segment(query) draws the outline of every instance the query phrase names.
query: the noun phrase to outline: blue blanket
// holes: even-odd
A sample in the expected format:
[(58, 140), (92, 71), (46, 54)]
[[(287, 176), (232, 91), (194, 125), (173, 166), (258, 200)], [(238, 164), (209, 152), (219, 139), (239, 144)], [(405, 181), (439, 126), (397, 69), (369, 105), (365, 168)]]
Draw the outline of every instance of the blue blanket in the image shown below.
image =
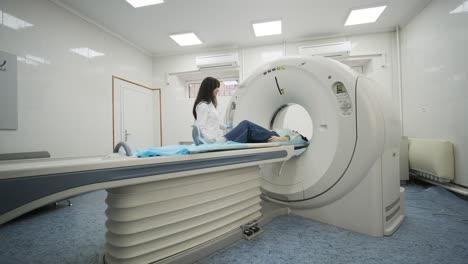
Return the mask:
[(207, 152), (213, 151), (230, 150), (244, 149), (249, 148), (247, 144), (238, 143), (229, 141), (225, 143), (218, 143), (198, 145), (172, 145), (161, 147), (155, 147), (144, 149), (140, 149), (135, 151), (135, 156), (142, 158), (146, 157), (165, 156), (175, 156), (191, 154)]
[[(145, 149), (139, 149), (134, 152), (134, 155), (141, 158), (147, 157), (166, 156), (175, 156), (208, 152), (216, 151), (233, 150), (245, 149), (250, 148), (252, 144), (246, 144), (229, 141), (225, 143), (215, 143), (198, 145), (172, 145), (161, 147), (153, 147)], [(295, 144), (289, 140), (285, 142), (277, 142), (269, 143), (267, 144), (275, 146), (286, 145), (294, 145), (297, 147), (306, 146), (306, 147), (310, 144), (304, 141), (303, 144)], [(303, 153), (307, 149), (305, 148), (295, 149), (295, 155), (297, 156)], [(265, 144), (263, 143), (256, 143), (259, 144)]]

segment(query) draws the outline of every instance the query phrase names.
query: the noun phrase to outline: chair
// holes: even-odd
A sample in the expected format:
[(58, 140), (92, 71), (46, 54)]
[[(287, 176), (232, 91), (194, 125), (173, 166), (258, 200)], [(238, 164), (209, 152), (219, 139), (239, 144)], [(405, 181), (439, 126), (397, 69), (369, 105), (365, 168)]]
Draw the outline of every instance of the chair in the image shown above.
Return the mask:
[(196, 145), (208, 144), (210, 142), (208, 142), (204, 139), (203, 138), (199, 126), (195, 124), (193, 125), (192, 126), (192, 137), (195, 144)]

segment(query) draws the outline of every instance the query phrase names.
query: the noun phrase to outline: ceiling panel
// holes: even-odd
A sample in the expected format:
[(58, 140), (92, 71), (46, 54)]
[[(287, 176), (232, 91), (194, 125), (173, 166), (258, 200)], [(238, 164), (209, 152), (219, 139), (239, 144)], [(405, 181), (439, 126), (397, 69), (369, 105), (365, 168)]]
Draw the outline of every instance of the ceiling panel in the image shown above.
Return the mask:
[[(135, 9), (124, 0), (52, 0), (59, 1), (67, 6), (124, 38), (155, 56), (189, 52), (228, 47), (239, 47), (291, 41), (322, 36), (379, 32), (392, 29), (397, 25), (404, 25), (432, 0), (391, 0), (383, 1), (361, 0), (229, 0), (166, 0), (164, 4), (145, 7)], [(345, 27), (344, 23), (350, 10), (357, 7), (364, 7), (377, 6), (383, 4), (389, 5), (376, 23)], [(250, 23), (281, 18), (283, 22), (283, 34), (275, 36), (255, 37)], [(169, 34), (195, 32), (204, 43), (197, 46), (179, 47), (173, 40), (169, 38)]]

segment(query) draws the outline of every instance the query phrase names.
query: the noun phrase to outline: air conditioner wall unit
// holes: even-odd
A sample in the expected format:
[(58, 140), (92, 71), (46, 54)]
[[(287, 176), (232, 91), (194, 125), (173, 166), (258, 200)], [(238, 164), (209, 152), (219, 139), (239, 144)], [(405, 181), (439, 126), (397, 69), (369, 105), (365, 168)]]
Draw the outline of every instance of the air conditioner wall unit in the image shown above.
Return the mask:
[(207, 56), (197, 56), (195, 62), (196, 60), (196, 66), (200, 69), (220, 68), (225, 67), (235, 67), (239, 65), (239, 58), (237, 53), (232, 53), (228, 54), (211, 55)]
[(299, 54), (304, 55), (320, 56), (329, 57), (337, 57), (348, 56), (350, 51), (351, 51), (351, 43), (350, 41), (346, 41), (344, 42), (332, 43), (328, 43), (317, 45), (300, 46), (299, 49)]

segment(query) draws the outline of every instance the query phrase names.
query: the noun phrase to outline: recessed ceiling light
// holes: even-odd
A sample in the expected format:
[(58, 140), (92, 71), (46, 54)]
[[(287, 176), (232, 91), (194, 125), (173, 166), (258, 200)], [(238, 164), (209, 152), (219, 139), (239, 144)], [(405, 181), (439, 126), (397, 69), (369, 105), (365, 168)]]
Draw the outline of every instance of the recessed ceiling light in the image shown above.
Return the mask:
[(359, 24), (372, 23), (376, 21), (386, 8), (386, 6), (379, 6), (377, 7), (376, 7), (361, 9), (352, 10), (349, 15), (345, 24), (345, 26), (355, 25)]
[(41, 64), (50, 64), (50, 61), (46, 60), (46, 59), (31, 55), (30, 56), (29, 54), (24, 57), (19, 56), (17, 57), (17, 61), (23, 62), (27, 64), (35, 66), (39, 66)]
[(34, 25), (28, 22), (18, 18), (14, 16), (4, 12), (1, 9), (0, 12), (0, 24), (15, 30), (19, 30), (24, 29), (29, 27), (33, 27)]
[(449, 13), (451, 14), (456, 14), (461, 13), (468, 12), (468, 1), (466, 1), (460, 5), (456, 8)]
[(273, 35), (277, 35), (282, 33), (282, 25), (281, 20), (277, 20), (279, 21), (274, 21), (258, 23), (254, 23), (253, 26), (255, 34), (257, 37), (264, 36)]
[(159, 4), (164, 3), (164, 0), (125, 0), (135, 8), (143, 7), (146, 6)]
[(70, 51), (79, 55), (85, 57), (89, 59), (96, 57), (104, 56), (105, 54), (94, 50), (86, 47), (83, 47), (79, 48), (74, 48), (70, 49)]
[(181, 46), (185, 46), (196, 45), (202, 44), (202, 41), (193, 33), (186, 33), (182, 34), (170, 35), (171, 38)]
[(50, 64), (50, 61), (46, 60), (46, 59), (31, 55), (29, 55), (29, 54), (24, 57), (29, 60), (30, 60), (43, 64)]

